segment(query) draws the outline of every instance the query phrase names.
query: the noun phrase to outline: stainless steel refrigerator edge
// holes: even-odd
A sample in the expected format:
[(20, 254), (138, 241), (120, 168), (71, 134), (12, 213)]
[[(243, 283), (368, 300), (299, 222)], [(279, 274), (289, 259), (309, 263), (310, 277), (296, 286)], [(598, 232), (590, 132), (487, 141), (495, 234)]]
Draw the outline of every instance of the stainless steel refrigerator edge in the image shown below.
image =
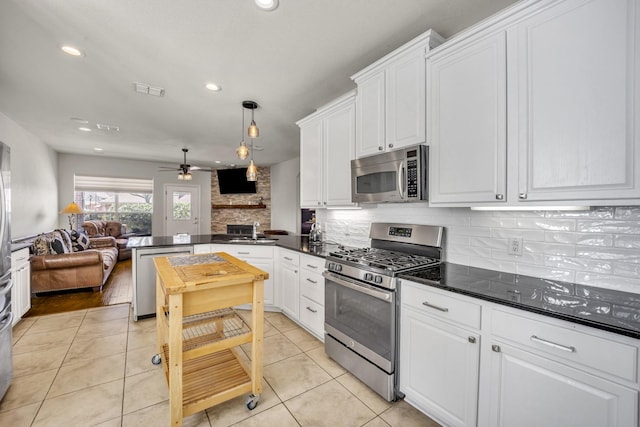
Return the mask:
[(11, 251), (10, 218), (10, 147), (0, 142), (0, 249), (0, 399), (3, 398), (11, 382), (13, 374), (12, 357), (12, 321), (13, 315), (11, 311), (11, 289), (13, 285), (11, 278)]

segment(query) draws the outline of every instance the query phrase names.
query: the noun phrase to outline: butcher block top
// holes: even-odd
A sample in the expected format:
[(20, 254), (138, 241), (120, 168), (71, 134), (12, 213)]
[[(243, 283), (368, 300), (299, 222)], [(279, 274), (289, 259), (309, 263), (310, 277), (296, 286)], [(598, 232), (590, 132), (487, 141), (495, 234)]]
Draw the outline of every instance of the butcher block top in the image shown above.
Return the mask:
[(214, 253), (160, 257), (154, 258), (157, 273), (162, 279), (165, 294), (172, 294), (204, 290), (256, 281), (263, 281), (269, 279), (269, 274), (224, 252)]

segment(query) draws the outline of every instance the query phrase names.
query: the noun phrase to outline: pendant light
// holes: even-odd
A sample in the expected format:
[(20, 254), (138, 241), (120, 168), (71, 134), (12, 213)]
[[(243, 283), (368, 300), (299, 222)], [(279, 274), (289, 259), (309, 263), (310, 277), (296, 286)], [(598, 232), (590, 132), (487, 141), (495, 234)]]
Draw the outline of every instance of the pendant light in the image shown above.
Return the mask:
[(250, 125), (248, 129), (248, 136), (252, 139), (256, 139), (259, 135), (259, 129), (256, 124), (254, 118), (254, 112), (257, 107), (258, 109), (258, 104), (253, 101), (243, 101), (243, 108), (251, 109), (252, 115), (251, 121)]
[(257, 181), (257, 168), (254, 162), (253, 157), (253, 139), (251, 142), (251, 148), (250, 150), (251, 154), (251, 158), (249, 166), (247, 168), (246, 175), (247, 181)]
[(249, 153), (249, 150), (244, 140), (244, 122), (245, 124), (244, 116), (244, 112), (245, 108), (243, 103), (242, 114), (241, 135), (241, 142), (239, 146), (236, 150), (237, 156), (241, 159), (243, 160), (247, 158)]

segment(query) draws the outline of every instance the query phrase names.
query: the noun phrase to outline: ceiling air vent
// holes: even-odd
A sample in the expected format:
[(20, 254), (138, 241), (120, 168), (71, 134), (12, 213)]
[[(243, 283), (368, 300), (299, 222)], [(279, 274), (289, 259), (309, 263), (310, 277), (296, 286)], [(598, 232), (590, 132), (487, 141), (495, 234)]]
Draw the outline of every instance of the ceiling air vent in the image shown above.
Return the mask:
[(141, 83), (132, 83), (134, 84), (134, 88), (136, 92), (155, 96), (164, 96), (165, 90), (164, 88), (152, 86), (147, 84)]

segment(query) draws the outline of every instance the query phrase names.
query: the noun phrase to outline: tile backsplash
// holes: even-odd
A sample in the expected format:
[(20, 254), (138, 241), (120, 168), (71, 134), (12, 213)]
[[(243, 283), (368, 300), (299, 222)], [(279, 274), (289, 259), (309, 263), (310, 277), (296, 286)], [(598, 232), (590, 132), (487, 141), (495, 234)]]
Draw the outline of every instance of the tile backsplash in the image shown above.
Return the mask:
[[(473, 211), (467, 208), (432, 208), (421, 205), (385, 204), (358, 210), (318, 210), (316, 214), (325, 234), (325, 239), (352, 246), (369, 246), (369, 228), (371, 222), (389, 222), (440, 225), (445, 226), (445, 261), (482, 268), (626, 291), (640, 293), (640, 206), (622, 207), (597, 207), (584, 211)], [(507, 243), (509, 237), (521, 237), (523, 241), (523, 256), (515, 256), (507, 254)]]

